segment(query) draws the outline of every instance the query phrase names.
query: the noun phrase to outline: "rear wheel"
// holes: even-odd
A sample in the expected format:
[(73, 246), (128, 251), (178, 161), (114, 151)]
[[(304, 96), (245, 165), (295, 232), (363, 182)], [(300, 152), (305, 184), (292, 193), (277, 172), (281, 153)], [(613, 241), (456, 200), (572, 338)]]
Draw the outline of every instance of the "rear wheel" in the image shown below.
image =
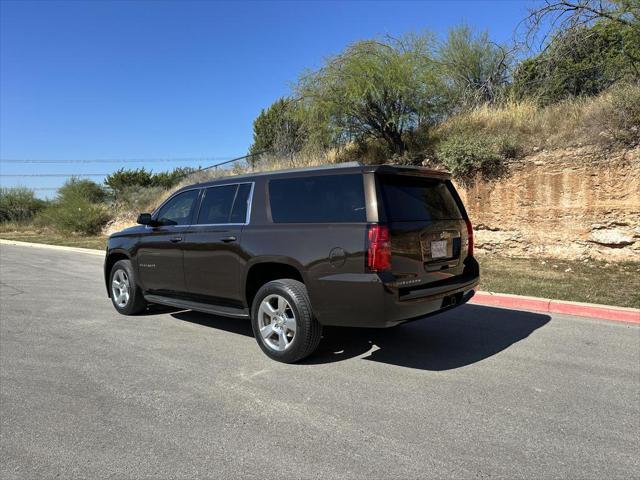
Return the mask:
[(255, 337), (262, 350), (272, 359), (286, 363), (294, 363), (308, 356), (314, 352), (321, 339), (322, 327), (312, 314), (311, 305), (305, 285), (298, 281), (290, 279), (281, 279), (269, 282), (261, 287), (255, 296), (252, 307), (252, 326)]
[(146, 304), (141, 291), (137, 285), (133, 269), (130, 260), (120, 260), (113, 265), (110, 275), (109, 282), (112, 303), (118, 312), (124, 315), (134, 315), (145, 310)]

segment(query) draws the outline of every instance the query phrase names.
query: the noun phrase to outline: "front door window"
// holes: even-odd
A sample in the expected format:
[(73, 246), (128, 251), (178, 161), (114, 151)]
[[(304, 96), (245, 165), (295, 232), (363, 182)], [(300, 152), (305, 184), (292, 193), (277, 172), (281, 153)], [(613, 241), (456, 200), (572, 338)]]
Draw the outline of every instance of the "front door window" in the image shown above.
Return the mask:
[(176, 195), (161, 207), (156, 216), (156, 218), (161, 225), (169, 225), (173, 226), (182, 225), (189, 225), (191, 222), (191, 218), (198, 195), (198, 190), (190, 190)]

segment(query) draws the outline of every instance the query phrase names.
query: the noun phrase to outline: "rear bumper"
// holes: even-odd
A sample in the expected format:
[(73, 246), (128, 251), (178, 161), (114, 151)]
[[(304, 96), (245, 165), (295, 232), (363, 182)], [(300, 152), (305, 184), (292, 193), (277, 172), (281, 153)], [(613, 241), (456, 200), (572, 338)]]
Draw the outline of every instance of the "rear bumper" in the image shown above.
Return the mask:
[[(467, 259), (469, 263), (464, 274), (445, 281), (439, 285), (420, 288), (420, 285), (410, 288), (399, 287), (378, 274), (356, 274), (334, 275), (319, 279), (318, 298), (311, 298), (318, 321), (324, 325), (333, 326), (384, 328), (419, 319), (466, 303), (473, 297), (479, 282), (479, 271), (476, 259)], [(333, 302), (326, 301), (333, 298)]]

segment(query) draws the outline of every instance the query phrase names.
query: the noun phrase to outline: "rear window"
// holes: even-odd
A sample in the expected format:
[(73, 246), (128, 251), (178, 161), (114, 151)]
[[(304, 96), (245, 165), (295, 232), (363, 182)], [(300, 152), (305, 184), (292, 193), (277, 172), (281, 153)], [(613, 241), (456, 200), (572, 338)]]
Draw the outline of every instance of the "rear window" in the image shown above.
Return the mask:
[(334, 175), (281, 179), (274, 179), (269, 181), (269, 195), (272, 219), (276, 223), (329, 223), (366, 222), (363, 180), (362, 174), (348, 174), (346, 175)]
[(445, 180), (403, 175), (379, 175), (379, 181), (388, 219), (392, 221), (427, 221), (453, 219), (463, 219), (462, 215), (451, 192), (452, 186)]

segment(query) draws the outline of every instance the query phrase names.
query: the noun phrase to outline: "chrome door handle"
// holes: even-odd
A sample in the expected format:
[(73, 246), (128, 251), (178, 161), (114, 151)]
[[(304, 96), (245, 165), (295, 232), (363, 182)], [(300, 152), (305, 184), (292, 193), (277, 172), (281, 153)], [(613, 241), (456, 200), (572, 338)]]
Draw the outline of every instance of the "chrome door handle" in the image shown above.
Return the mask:
[(221, 241), (227, 243), (233, 242), (237, 240), (237, 237), (233, 236), (229, 236), (221, 238)]
[(170, 239), (171, 244), (172, 243), (178, 243), (182, 241), (184, 239), (181, 237), (174, 237)]

